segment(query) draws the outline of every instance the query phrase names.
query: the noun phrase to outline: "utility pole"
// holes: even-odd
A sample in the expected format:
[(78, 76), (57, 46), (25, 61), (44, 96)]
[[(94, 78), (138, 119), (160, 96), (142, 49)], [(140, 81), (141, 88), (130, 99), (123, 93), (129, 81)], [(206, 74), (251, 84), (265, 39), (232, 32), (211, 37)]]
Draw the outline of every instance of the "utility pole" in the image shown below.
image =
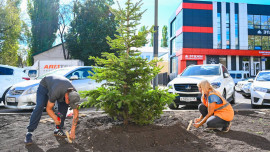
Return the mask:
[[(158, 0), (155, 0), (155, 12), (154, 17), (155, 15), (154, 20), (154, 31), (155, 29), (154, 38), (154, 45), (153, 47), (154, 51), (153, 49), (154, 55), (153, 53), (154, 59), (158, 59), (158, 28), (159, 30), (158, 23)], [(153, 89), (155, 89), (155, 88), (158, 84), (158, 83), (157, 79), (158, 80), (157, 76), (156, 76), (153, 81)]]

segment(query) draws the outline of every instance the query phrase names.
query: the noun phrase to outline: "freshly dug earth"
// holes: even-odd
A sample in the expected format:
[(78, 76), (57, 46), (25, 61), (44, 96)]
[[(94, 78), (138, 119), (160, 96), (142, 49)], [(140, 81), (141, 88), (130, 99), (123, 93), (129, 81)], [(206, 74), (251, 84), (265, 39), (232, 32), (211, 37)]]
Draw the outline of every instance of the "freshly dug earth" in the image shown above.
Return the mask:
[[(0, 151), (32, 151), (36, 152), (43, 151), (54, 152), (95, 151), (121, 151), (125, 152), (130, 151), (166, 151), (170, 152), (179, 151), (231, 151), (235, 152), (250, 151), (261, 151), (270, 152), (270, 110), (235, 111), (235, 119), (233, 120), (231, 129), (228, 133), (224, 133), (217, 130), (216, 131), (206, 130), (204, 125), (198, 129), (191, 127), (190, 131), (186, 131), (189, 121), (199, 116), (199, 111), (182, 111), (167, 112), (165, 111), (161, 118), (156, 120), (153, 125), (141, 126), (137, 126), (133, 124), (127, 126), (123, 126), (122, 122), (116, 121), (104, 114), (97, 112), (86, 113), (86, 116), (80, 118), (80, 123), (78, 126), (76, 134), (77, 138), (71, 145), (65, 139), (53, 136), (54, 126), (52, 122), (40, 123), (33, 136), (34, 144), (30, 146), (25, 146), (23, 141), (26, 133), (26, 127), (29, 122), (29, 115), (0, 115), (0, 132), (1, 136), (0, 141)], [(71, 118), (66, 120), (66, 130), (70, 129), (71, 123)], [(48, 118), (48, 115), (44, 115), (42, 119)]]

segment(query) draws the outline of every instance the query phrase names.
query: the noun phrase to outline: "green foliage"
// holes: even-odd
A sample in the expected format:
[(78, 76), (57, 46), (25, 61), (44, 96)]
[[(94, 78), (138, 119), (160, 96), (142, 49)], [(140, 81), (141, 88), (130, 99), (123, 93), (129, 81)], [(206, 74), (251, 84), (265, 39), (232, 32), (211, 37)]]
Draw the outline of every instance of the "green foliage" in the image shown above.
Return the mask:
[[(29, 52), (31, 56), (39, 52), (45, 51), (51, 48), (56, 38), (56, 33), (58, 28), (59, 0), (28, 0), (28, 13), (30, 17), (32, 26), (31, 30), (32, 34), (31, 43), (30, 45), (31, 51)], [(33, 61), (28, 61), (31, 62)]]
[(167, 25), (163, 26), (162, 30), (162, 34), (161, 47), (168, 47), (168, 37), (167, 26), (165, 26)]
[[(109, 52), (111, 53), (116, 51), (114, 50), (110, 50), (110, 48), (106, 41), (106, 37), (109, 36), (113, 38), (116, 31), (116, 27), (117, 23), (114, 19), (114, 15), (109, 11), (109, 6), (113, 4), (113, 0), (86, 0), (84, 3), (76, 2), (73, 9), (74, 17), (71, 23), (71, 27), (66, 37), (67, 48), (72, 58), (83, 60), (85, 65), (94, 65), (94, 61), (88, 59), (89, 55), (93, 56), (100, 57), (102, 52)], [(108, 5), (107, 7), (106, 2)]]
[(0, 2), (0, 64), (5, 64), (15, 66), (17, 66), (18, 58), (17, 50), (19, 49), (19, 42), (21, 29), (21, 25), (22, 23), (20, 19), (20, 12), (19, 5), (20, 1), (18, 0), (7, 0), (5, 4), (2, 0), (2, 2)]
[(134, 4), (127, 0), (125, 9), (122, 9), (119, 4), (119, 9), (117, 10), (110, 8), (119, 24), (117, 31), (120, 35), (115, 35), (115, 39), (108, 37), (107, 40), (112, 49), (117, 49), (119, 56), (117, 56), (113, 53), (103, 53), (101, 57), (91, 57), (88, 59), (95, 60), (97, 67), (104, 66), (101, 68), (95, 68), (95, 73), (91, 78), (99, 82), (106, 80), (106, 84), (95, 90), (82, 92), (82, 97), (87, 97), (89, 101), (83, 102), (82, 107), (87, 107), (94, 106), (103, 109), (106, 113), (115, 118), (119, 118), (124, 120), (124, 124), (128, 124), (129, 122), (133, 122), (137, 124), (147, 124), (152, 123), (155, 119), (159, 117), (166, 105), (171, 103), (175, 97), (175, 94), (170, 94), (165, 90), (157, 89), (153, 90), (150, 81), (158, 74), (162, 67), (156, 66), (159, 60), (148, 61), (139, 57), (140, 53), (135, 48), (139, 47), (145, 44), (147, 34), (153, 31), (145, 29), (136, 34), (136, 28), (141, 17), (144, 11), (140, 12), (141, 5), (142, 5), (141, 1)]

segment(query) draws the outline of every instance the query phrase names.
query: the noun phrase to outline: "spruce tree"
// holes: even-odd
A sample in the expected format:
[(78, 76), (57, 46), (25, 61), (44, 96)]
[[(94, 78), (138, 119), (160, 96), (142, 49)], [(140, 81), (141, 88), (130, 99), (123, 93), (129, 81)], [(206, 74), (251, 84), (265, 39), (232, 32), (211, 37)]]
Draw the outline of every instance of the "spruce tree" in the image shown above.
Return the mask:
[(124, 9), (120, 7), (118, 2), (119, 9), (110, 9), (119, 23), (117, 30), (118, 34), (114, 40), (107, 36), (108, 43), (112, 49), (118, 50), (118, 57), (113, 53), (102, 53), (103, 58), (93, 57), (88, 58), (93, 59), (96, 63), (97, 67), (104, 66), (101, 68), (95, 68), (95, 74), (91, 77), (98, 82), (107, 81), (104, 85), (95, 90), (87, 91), (81, 93), (83, 97), (88, 97), (88, 101), (83, 103), (81, 107), (87, 107), (94, 106), (98, 109), (102, 109), (109, 115), (123, 121), (125, 125), (131, 122), (138, 124), (147, 124), (151, 123), (162, 114), (162, 110), (165, 109), (165, 105), (171, 103), (175, 97), (174, 94), (170, 94), (165, 90), (160, 89), (157, 87), (153, 90), (151, 85), (151, 81), (160, 71), (161, 67), (156, 66), (159, 60), (155, 60), (147, 61), (146, 59), (142, 59), (139, 52), (136, 48), (140, 47), (145, 43), (147, 34), (154, 31), (148, 30), (147, 29), (136, 34), (136, 29), (142, 16), (145, 11), (140, 11), (142, 4), (142, 0), (134, 4), (130, 0), (127, 0)]

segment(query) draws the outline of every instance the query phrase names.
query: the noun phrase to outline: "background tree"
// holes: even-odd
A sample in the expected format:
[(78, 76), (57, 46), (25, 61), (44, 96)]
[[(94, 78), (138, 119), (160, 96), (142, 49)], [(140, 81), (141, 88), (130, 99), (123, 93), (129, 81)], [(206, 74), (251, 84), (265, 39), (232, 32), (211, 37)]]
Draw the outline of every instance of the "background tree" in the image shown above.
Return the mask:
[(116, 24), (117, 24), (114, 19), (114, 15), (109, 11), (109, 7), (105, 4), (112, 5), (114, 0), (87, 0), (83, 3), (76, 1), (73, 9), (74, 17), (71, 23), (71, 28), (70, 28), (66, 38), (67, 48), (73, 58), (77, 59), (81, 59), (85, 65), (93, 65), (94, 61), (88, 59), (89, 55), (100, 57), (102, 52), (115, 52), (115, 50), (110, 50), (109, 46), (106, 41), (106, 36), (114, 37)]
[(65, 59), (69, 59), (70, 57), (70, 55), (68, 51), (66, 51), (65, 38), (67, 33), (67, 29), (69, 26), (70, 20), (71, 22), (72, 14), (72, 6), (70, 5), (63, 5), (61, 6), (60, 7), (59, 15), (58, 28), (58, 35), (60, 38), (63, 52), (64, 58)]
[(165, 24), (162, 29), (162, 36), (161, 43), (161, 47), (168, 47), (168, 36), (167, 27)]
[(113, 53), (108, 53), (106, 52), (102, 54), (103, 58), (93, 57), (89, 57), (95, 61), (97, 66), (105, 66), (102, 68), (96, 68), (95, 73), (92, 78), (98, 82), (105, 80), (107, 83), (96, 90), (86, 91), (82, 93), (82, 97), (88, 97), (88, 101), (83, 103), (82, 105), (87, 107), (92, 106), (103, 109), (108, 114), (113, 117), (120, 119), (123, 119), (124, 124), (128, 124), (129, 122), (133, 122), (137, 124), (148, 124), (153, 122), (153, 120), (160, 116), (166, 104), (170, 104), (173, 100), (175, 96), (167, 92), (167, 90), (153, 89), (150, 83), (153, 78), (158, 74), (161, 68), (156, 66), (159, 60), (155, 60), (147, 61), (147, 59), (141, 59), (139, 51), (133, 48), (140, 48), (145, 43), (147, 34), (154, 31), (145, 30), (136, 34), (136, 28), (142, 16), (145, 11), (140, 11), (142, 4), (142, 0), (134, 4), (130, 2), (132, 0), (127, 0), (124, 9), (119, 6), (118, 10), (110, 8), (119, 23), (117, 30), (118, 34), (115, 39), (107, 37), (108, 42), (111, 48), (118, 50), (119, 55), (118, 57)]
[[(150, 46), (151, 47), (153, 47), (154, 41), (154, 33), (155, 32), (151, 33)], [(152, 25), (151, 29), (154, 29), (154, 25)]]
[(5, 1), (1, 1), (0, 4), (0, 64), (5, 64), (15, 66), (17, 66), (18, 56), (17, 51), (19, 48), (19, 42), (21, 29), (21, 25), (22, 23), (20, 19), (20, 7), (19, 9), (20, 0), (9, 0)]
[[(147, 32), (147, 29), (145, 25), (141, 27), (139, 31), (139, 35), (141, 33), (143, 33)], [(148, 42), (146, 39), (145, 42), (141, 45), (144, 46), (148, 43)]]
[(35, 53), (43, 51), (45, 51), (51, 48), (56, 38), (56, 33), (58, 26), (59, 3), (59, 0), (28, 0), (28, 13), (30, 17), (32, 26), (31, 31), (32, 35), (30, 47), (30, 56), (31, 56)]

